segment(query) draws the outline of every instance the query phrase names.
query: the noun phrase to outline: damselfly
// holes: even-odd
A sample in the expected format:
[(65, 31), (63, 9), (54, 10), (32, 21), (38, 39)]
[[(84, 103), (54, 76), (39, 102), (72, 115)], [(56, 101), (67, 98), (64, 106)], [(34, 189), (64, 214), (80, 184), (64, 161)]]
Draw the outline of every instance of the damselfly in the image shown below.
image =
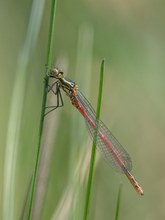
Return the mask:
[(63, 106), (63, 102), (61, 92), (61, 88), (65, 92), (70, 99), (72, 103), (79, 111), (83, 116), (87, 124), (90, 133), (92, 138), (94, 139), (97, 128), (97, 132), (96, 145), (101, 152), (106, 161), (118, 172), (124, 173), (127, 177), (138, 194), (143, 195), (144, 193), (143, 189), (138, 183), (134, 177), (130, 172), (132, 168), (132, 162), (130, 157), (128, 153), (113, 135), (102, 121), (96, 119), (96, 114), (94, 110), (91, 105), (81, 92), (80, 92), (76, 83), (64, 76), (63, 71), (55, 67), (50, 70), (49, 76), (57, 80), (50, 86), (49, 86), (48, 90), (52, 90), (57, 97), (57, 105), (48, 107), (49, 111), (45, 114), (47, 114), (57, 108)]

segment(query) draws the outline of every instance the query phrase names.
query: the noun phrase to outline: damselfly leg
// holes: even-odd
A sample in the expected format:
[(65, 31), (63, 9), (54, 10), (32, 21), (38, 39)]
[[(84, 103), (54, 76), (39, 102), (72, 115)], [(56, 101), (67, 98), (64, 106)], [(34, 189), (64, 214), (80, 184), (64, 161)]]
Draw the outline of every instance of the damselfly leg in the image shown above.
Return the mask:
[(56, 105), (52, 106), (48, 106), (45, 108), (49, 110), (47, 112), (45, 109), (45, 116), (59, 107), (62, 107), (64, 105), (63, 102), (63, 101), (60, 89), (58, 82), (54, 82), (52, 85), (48, 85), (47, 91), (49, 94), (50, 90), (56, 97)]

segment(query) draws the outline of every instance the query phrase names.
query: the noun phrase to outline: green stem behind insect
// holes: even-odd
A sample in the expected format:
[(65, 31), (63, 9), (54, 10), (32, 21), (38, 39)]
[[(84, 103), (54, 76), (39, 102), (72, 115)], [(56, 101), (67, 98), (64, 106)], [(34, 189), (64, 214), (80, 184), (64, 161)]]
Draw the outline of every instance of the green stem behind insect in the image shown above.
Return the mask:
[(48, 43), (48, 48), (46, 66), (45, 76), (44, 85), (44, 89), (42, 103), (42, 107), (41, 114), (39, 131), (39, 135), (37, 149), (37, 153), (35, 162), (35, 166), (33, 175), (32, 184), (32, 190), (30, 199), (30, 203), (29, 214), (28, 219), (32, 219), (32, 211), (34, 203), (36, 188), (37, 179), (38, 175), (39, 161), (40, 157), (40, 153), (42, 138), (43, 129), (44, 121), (44, 117), (46, 104), (47, 96), (47, 89), (48, 85), (49, 77), (47, 73), (47, 68), (50, 68), (52, 59), (53, 43), (53, 39), (55, 23), (56, 4), (57, 0), (52, 0), (52, 5), (51, 9), (50, 22), (49, 34)]
[[(96, 154), (96, 145), (97, 139), (98, 127), (98, 123), (96, 122), (97, 124), (95, 133), (93, 142), (91, 156), (89, 172), (88, 180), (87, 184), (87, 188), (85, 202), (84, 215), (83, 220), (87, 220), (88, 219), (89, 207), (90, 207), (91, 191), (92, 184), (94, 172), (94, 166)], [(104, 60), (102, 60), (100, 72), (100, 81), (99, 85), (98, 100), (97, 105), (96, 120), (98, 120), (100, 116), (101, 108), (102, 95), (103, 85), (104, 66)]]
[(119, 216), (120, 207), (121, 201), (121, 197), (122, 185), (122, 181), (119, 186), (118, 194), (116, 206), (116, 211), (115, 220), (118, 220)]

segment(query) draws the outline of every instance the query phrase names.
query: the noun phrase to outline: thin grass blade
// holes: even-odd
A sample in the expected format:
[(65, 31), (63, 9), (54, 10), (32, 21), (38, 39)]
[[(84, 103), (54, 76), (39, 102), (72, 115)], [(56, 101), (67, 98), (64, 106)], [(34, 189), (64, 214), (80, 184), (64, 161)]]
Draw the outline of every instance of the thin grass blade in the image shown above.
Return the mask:
[(120, 207), (121, 203), (121, 199), (122, 187), (122, 181), (119, 186), (118, 195), (117, 197), (116, 210), (115, 220), (118, 220), (119, 218)]
[(22, 47), (19, 55), (18, 60), (16, 71), (16, 77), (13, 83), (13, 89), (12, 93), (10, 110), (9, 115), (8, 129), (7, 134), (5, 152), (4, 168), (3, 189), (3, 220), (14, 219), (14, 213), (15, 199), (14, 197), (16, 185), (15, 177), (16, 169), (17, 154), (19, 145), (19, 136), (21, 123), (22, 111), (24, 102), (24, 98), (26, 85), (26, 70), (30, 60), (35, 47), (39, 32), (43, 10), (44, 4), (44, 0), (40, 1), (41, 0), (33, 0), (32, 8), (26, 36), (24, 43)]
[(41, 114), (40, 123), (39, 132), (37, 149), (37, 153), (35, 163), (33, 178), (32, 183), (32, 191), (30, 200), (29, 215), (29, 219), (32, 219), (32, 215), (35, 197), (37, 182), (38, 173), (39, 167), (39, 162), (41, 150), (42, 137), (44, 124), (44, 117), (46, 104), (47, 96), (47, 92), (49, 77), (47, 73), (48, 69), (49, 68), (50, 68), (52, 60), (53, 43), (54, 35), (55, 18), (56, 10), (56, 5), (57, 1), (56, 0), (52, 0), (51, 12), (50, 17), (50, 24), (48, 42), (48, 48), (46, 66), (45, 76), (44, 87), (43, 96)]
[[(86, 220), (88, 219), (89, 207), (90, 207), (91, 191), (93, 178), (94, 172), (94, 168), (96, 153), (96, 147), (97, 139), (98, 127), (97, 125), (93, 141), (91, 156), (90, 162), (90, 166), (88, 179), (87, 186), (85, 202), (84, 212), (84, 216), (83, 219)], [(102, 95), (103, 85), (104, 66), (105, 61), (106, 60), (102, 60), (100, 72), (100, 80), (98, 96), (98, 100), (96, 116), (96, 120), (98, 120), (100, 116), (101, 108)]]

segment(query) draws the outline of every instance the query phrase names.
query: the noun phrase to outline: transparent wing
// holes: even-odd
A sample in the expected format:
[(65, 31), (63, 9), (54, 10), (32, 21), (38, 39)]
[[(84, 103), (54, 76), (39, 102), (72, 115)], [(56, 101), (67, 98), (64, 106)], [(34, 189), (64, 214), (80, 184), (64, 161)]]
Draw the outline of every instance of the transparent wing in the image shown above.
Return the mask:
[[(99, 150), (102, 154), (106, 161), (118, 172), (124, 172), (124, 168), (131, 172), (132, 166), (132, 162), (130, 157), (126, 150), (123, 147), (113, 135), (106, 126), (100, 119), (98, 122), (97, 120), (98, 126), (98, 133), (96, 141), (96, 145)], [(94, 110), (91, 105), (80, 91), (78, 91), (76, 98), (79, 103), (83, 108), (83, 113), (80, 111), (83, 115), (87, 124), (87, 126), (91, 135), (92, 139), (94, 138), (96, 130), (96, 114)]]

